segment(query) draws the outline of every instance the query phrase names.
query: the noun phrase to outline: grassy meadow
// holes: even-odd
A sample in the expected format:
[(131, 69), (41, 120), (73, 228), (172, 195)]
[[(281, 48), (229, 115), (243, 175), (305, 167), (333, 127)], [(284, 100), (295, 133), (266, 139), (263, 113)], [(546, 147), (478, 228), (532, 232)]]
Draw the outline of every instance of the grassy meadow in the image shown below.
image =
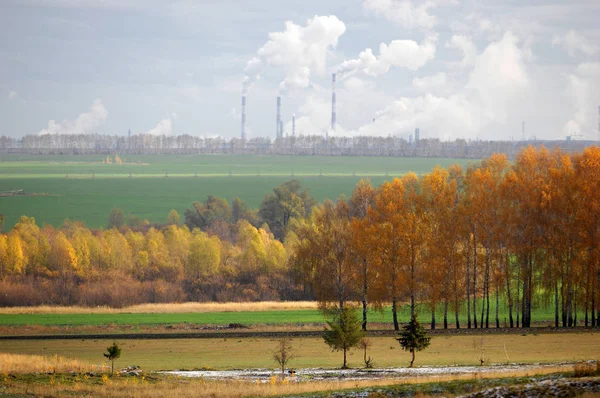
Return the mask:
[[(301, 325), (322, 325), (327, 320), (316, 307), (316, 303), (301, 302), (296, 304), (276, 303), (267, 304), (263, 303), (197, 303), (142, 305), (118, 309), (100, 308), (32, 307), (0, 308), (0, 326), (16, 327), (29, 325), (44, 326), (96, 326), (111, 325), (126, 326), (171, 325), (185, 324), (198, 325), (227, 325), (231, 323), (239, 323), (249, 326), (269, 325), (274, 326), (288, 325), (294, 327)], [(368, 322), (381, 324), (378, 329), (393, 329), (391, 307), (386, 307), (381, 311), (369, 310)], [(552, 305), (536, 309), (532, 315), (532, 322), (537, 326), (554, 326), (554, 317)], [(431, 320), (431, 312), (425, 305), (417, 305), (420, 322), (428, 325)], [(501, 327), (507, 327), (508, 314), (503, 302), (500, 302), (499, 315)], [(398, 313), (400, 322), (407, 322), (410, 317), (410, 307), (404, 304)], [(443, 328), (443, 312), (440, 308), (436, 312), (437, 329)], [(495, 328), (495, 304), (493, 301), (490, 310), (490, 328)], [(463, 307), (458, 317), (462, 328), (466, 328), (467, 316)], [(449, 311), (448, 318), (449, 327), (454, 328), (454, 313)], [(579, 313), (577, 318), (580, 325), (583, 320), (583, 314)], [(479, 311), (478, 325), (481, 319)], [(477, 308), (482, 308), (480, 301)], [(516, 312), (514, 318), (516, 324)]]
[(24, 189), (28, 196), (0, 197), (0, 211), (6, 218), (5, 229), (12, 227), (21, 215), (33, 216), (39, 225), (48, 224), (60, 226), (66, 218), (84, 221), (88, 227), (96, 228), (105, 226), (110, 210), (115, 207), (122, 208), (126, 213), (155, 222), (164, 222), (170, 209), (177, 209), (181, 214), (195, 201), (203, 201), (209, 195), (224, 197), (229, 200), (237, 196), (244, 200), (253, 208), (257, 208), (265, 195), (275, 187), (293, 178), (298, 179), (318, 201), (338, 198), (342, 193), (349, 196), (359, 179), (370, 178), (373, 185), (379, 185), (384, 181), (411, 171), (420, 174), (428, 172), (437, 165), (447, 167), (456, 163), (466, 166), (468, 161), (460, 159), (370, 157), (301, 157), (233, 155), (123, 155), (123, 164), (103, 164), (104, 156), (45, 156), (1, 155), (0, 160), (0, 191)]

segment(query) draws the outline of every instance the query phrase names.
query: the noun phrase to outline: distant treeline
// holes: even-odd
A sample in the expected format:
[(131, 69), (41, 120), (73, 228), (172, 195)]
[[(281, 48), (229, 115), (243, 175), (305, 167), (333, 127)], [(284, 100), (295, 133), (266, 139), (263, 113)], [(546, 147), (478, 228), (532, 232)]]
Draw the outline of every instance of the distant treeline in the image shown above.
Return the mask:
[(107, 154), (117, 153), (124, 154), (241, 154), (286, 155), (357, 156), (431, 157), (480, 159), (488, 157), (495, 153), (504, 153), (512, 160), (519, 151), (529, 146), (539, 147), (543, 145), (550, 148), (557, 147), (569, 152), (579, 152), (596, 142), (587, 141), (475, 141), (460, 139), (452, 141), (442, 141), (438, 139), (421, 139), (414, 143), (398, 137), (370, 137), (366, 136), (348, 137), (326, 137), (314, 135), (289, 137), (275, 140), (268, 138), (254, 138), (244, 141), (238, 138), (211, 138), (188, 135), (168, 136), (160, 136), (143, 134), (127, 136), (100, 134), (47, 135), (28, 135), (21, 138), (0, 136), (0, 154)]

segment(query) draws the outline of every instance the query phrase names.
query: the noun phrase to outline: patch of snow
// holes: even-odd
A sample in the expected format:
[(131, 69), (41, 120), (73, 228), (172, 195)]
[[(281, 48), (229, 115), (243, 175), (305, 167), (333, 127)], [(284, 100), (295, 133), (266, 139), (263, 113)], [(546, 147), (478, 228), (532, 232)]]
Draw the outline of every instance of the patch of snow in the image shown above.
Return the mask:
[[(287, 377), (291, 381), (303, 382), (328, 380), (333, 381), (363, 380), (374, 379), (399, 379), (407, 377), (441, 375), (482, 374), (491, 372), (498, 373), (521, 371), (546, 367), (555, 366), (557, 364), (513, 364), (509, 365), (494, 365), (485, 367), (473, 366), (433, 367), (401, 368), (367, 369), (328, 369), (312, 368), (296, 369), (295, 376)], [(183, 377), (202, 378), (213, 380), (234, 380), (267, 382), (274, 376), (281, 376), (281, 371), (272, 369), (243, 369), (241, 370), (199, 371), (165, 371), (160, 373)]]

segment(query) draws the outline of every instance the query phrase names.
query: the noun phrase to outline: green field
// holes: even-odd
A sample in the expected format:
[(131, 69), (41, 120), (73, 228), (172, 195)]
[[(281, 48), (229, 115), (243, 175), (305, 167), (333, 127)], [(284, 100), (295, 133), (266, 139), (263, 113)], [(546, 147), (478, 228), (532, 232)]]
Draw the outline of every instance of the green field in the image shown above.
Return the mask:
[(0, 213), (5, 215), (5, 229), (12, 227), (21, 215), (33, 216), (39, 225), (48, 224), (60, 226), (66, 218), (84, 221), (91, 228), (104, 227), (111, 208), (120, 207), (127, 213), (155, 222), (163, 222), (171, 208), (181, 213), (195, 201), (202, 201), (209, 195), (224, 197), (229, 200), (237, 196), (244, 200), (253, 208), (257, 208), (264, 196), (277, 186), (293, 178), (298, 179), (318, 201), (337, 198), (342, 194), (349, 195), (360, 178), (370, 178), (373, 185), (379, 185), (384, 181), (411, 171), (421, 174), (428, 172), (437, 165), (445, 167), (457, 163), (466, 166), (469, 161), (458, 159), (370, 157), (304, 157), (229, 155), (155, 155), (135, 155), (123, 156), (124, 164), (103, 164), (103, 156), (32, 156), (4, 155), (0, 158), (0, 191), (24, 189), (28, 196), (0, 197)]
[[(239, 323), (247, 325), (257, 325), (261, 324), (278, 325), (323, 324), (326, 318), (317, 310), (303, 309), (301, 310), (279, 310), (244, 312), (215, 312), (193, 313), (92, 313), (70, 314), (45, 313), (31, 314), (0, 314), (0, 325), (11, 326), (37, 325), (46, 326), (95, 326), (112, 324), (119, 325), (155, 325), (182, 324), (186, 323), (204, 325), (227, 325), (231, 323)], [(532, 315), (532, 321), (547, 326), (553, 326), (553, 307), (535, 309)], [(371, 311), (368, 318), (369, 322), (384, 323), (392, 329), (392, 317), (391, 310), (388, 306), (383, 312)], [(423, 323), (428, 324), (431, 319), (431, 312), (420, 305), (419, 318)], [(403, 306), (398, 314), (400, 322), (407, 322), (410, 317), (410, 306)], [(500, 313), (500, 326), (505, 327), (504, 323), (508, 316), (504, 308), (501, 304)], [(443, 328), (443, 315), (442, 311), (436, 311), (437, 328)], [(495, 329), (495, 305), (490, 311), (490, 327)], [(462, 310), (459, 317), (462, 329), (466, 327), (466, 313)], [(449, 327), (454, 327), (454, 312), (448, 314)], [(583, 314), (578, 314), (578, 321), (583, 321)], [(481, 317), (479, 311), (478, 324)]]

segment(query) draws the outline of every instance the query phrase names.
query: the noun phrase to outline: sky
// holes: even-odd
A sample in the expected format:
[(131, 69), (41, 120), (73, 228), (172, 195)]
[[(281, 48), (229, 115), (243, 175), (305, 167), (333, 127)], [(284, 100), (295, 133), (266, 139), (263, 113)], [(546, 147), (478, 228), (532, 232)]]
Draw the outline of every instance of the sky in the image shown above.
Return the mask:
[[(284, 133), (291, 134), (292, 115), (296, 116), (296, 134), (362, 135), (407, 137), (418, 127), (422, 138), (516, 140), (524, 138), (549, 139), (598, 139), (600, 95), (600, 0), (215, 0), (1, 0), (0, 11), (0, 135), (19, 137), (27, 134), (64, 133), (155, 134), (235, 137), (240, 135), (242, 92), (247, 96), (247, 137), (276, 137), (276, 96), (281, 95)], [(331, 132), (331, 73), (337, 72), (337, 127)]]

